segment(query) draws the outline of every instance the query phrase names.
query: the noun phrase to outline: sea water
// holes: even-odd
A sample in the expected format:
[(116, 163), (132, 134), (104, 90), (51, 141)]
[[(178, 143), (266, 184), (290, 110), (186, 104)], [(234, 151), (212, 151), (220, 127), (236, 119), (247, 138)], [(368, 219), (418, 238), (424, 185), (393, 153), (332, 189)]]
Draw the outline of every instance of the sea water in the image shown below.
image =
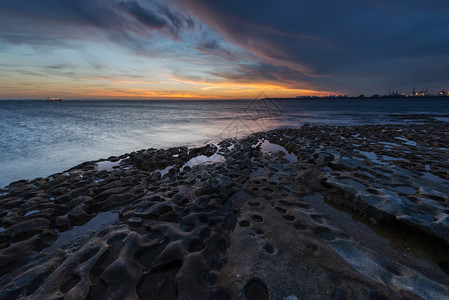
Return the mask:
[(449, 101), (445, 99), (391, 99), (285, 100), (223, 100), (219, 101), (189, 100), (176, 101), (94, 100), (51, 102), (39, 100), (0, 100), (0, 187), (17, 180), (48, 176), (67, 169), (85, 161), (95, 160), (147, 148), (165, 148), (177, 146), (194, 146), (231, 137), (237, 137), (256, 132), (285, 127), (295, 127), (306, 123), (342, 125), (387, 123), (398, 122), (390, 114), (416, 114), (427, 113), (440, 115), (449, 113)]

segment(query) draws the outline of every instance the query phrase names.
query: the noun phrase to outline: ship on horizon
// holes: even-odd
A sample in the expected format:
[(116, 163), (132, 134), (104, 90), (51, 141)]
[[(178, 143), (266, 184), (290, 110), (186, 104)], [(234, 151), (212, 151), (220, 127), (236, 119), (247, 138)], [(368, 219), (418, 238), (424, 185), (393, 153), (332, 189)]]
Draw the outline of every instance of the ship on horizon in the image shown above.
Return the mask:
[(47, 97), (45, 101), (62, 101), (62, 99), (58, 97)]

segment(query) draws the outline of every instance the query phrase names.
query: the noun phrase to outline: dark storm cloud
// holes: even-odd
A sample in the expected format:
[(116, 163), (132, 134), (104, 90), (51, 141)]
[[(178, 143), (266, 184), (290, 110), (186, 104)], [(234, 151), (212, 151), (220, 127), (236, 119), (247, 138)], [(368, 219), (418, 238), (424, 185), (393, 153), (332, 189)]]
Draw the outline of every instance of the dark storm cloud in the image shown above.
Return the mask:
[[(258, 56), (258, 61), (265, 65), (271, 65), (275, 70), (270, 70), (270, 74), (274, 77), (276, 72), (285, 77), (286, 67), (292, 71), (291, 77), (308, 77), (310, 82), (321, 88), (342, 89), (341, 80), (346, 77), (346, 85), (353, 90), (364, 89), (351, 83), (351, 77), (360, 84), (368, 85), (374, 79), (379, 89), (387, 84), (401, 88), (415, 81), (417, 85), (421, 82), (440, 84), (447, 83), (448, 78), (447, 55), (449, 51), (449, 2), (438, 0), (410, 0), (384, 1), (380, 0), (362, 1), (358, 0), (336, 1), (324, 0), (292, 1), (251, 1), (185, 0), (176, 2), (184, 6), (228, 41), (237, 45)], [(237, 72), (233, 75), (252, 76), (245, 72)], [(255, 68), (253, 75), (258, 77), (262, 74)], [(424, 76), (421, 72), (426, 69), (430, 71)], [(377, 74), (382, 74), (384, 82), (379, 78)]]
[(223, 58), (227, 60), (233, 61), (237, 61), (239, 58), (234, 55), (230, 50), (226, 49), (226, 48), (221, 41), (205, 37), (201, 40), (200, 40), (196, 48), (200, 52)]
[(275, 83), (291, 87), (299, 87), (298, 84), (302, 83), (302, 88), (304, 88), (307, 83), (308, 77), (287, 67), (275, 66), (259, 63), (255, 63), (251, 64), (240, 64), (231, 71), (218, 71), (210, 73), (214, 76), (225, 78), (234, 82), (243, 83), (253, 83), (255, 78), (259, 81), (264, 82)]
[(140, 22), (143, 25), (151, 29), (157, 29), (159, 30), (165, 28), (174, 36), (178, 35), (180, 31), (187, 29), (193, 29), (195, 25), (193, 19), (185, 15), (175, 11), (166, 5), (157, 2), (145, 1), (150, 7), (146, 8), (136, 1), (127, 1), (119, 3), (118, 7)]
[(104, 31), (111, 39), (115, 39), (125, 42), (134, 43), (145, 42), (137, 40), (139, 36), (150, 37), (153, 30), (166, 33), (173, 38), (178, 38), (179, 33), (183, 30), (194, 29), (195, 23), (193, 19), (179, 11), (174, 9), (159, 1), (150, 1), (124, 0), (120, 1), (92, 0), (41, 0), (37, 1), (31, 0), (26, 1), (6, 0), (0, 5), (0, 37), (3, 41), (16, 44), (21, 43), (36, 44), (54, 41), (58, 42), (67, 38), (86, 38), (89, 33), (84, 31), (93, 28)]
[(168, 25), (166, 20), (162, 18), (159, 14), (154, 13), (153, 11), (149, 11), (142, 8), (139, 3), (135, 2), (122, 2), (118, 5), (121, 8), (143, 24), (150, 28), (154, 28), (159, 29), (164, 27)]

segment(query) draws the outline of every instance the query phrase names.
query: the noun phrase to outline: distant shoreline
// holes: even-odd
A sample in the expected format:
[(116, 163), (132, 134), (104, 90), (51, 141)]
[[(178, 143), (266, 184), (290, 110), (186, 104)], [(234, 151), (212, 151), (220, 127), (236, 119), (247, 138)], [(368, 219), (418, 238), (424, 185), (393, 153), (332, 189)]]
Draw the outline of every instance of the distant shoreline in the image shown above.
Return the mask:
[(298, 96), (300, 97), (290, 98), (285, 98), (279, 97), (281, 98), (273, 97), (266, 98), (264, 99), (279, 100), (353, 100), (358, 99), (362, 100), (369, 99), (375, 99), (377, 100), (382, 99), (386, 99), (390, 100), (395, 99), (407, 99), (405, 100), (412, 99), (449, 99), (449, 96), (366, 96), (362, 97), (358, 96), (326, 96), (322, 97), (314, 96)]
[[(362, 97), (358, 96), (322, 96), (324, 97), (316, 96), (299, 96), (294, 98), (274, 97), (269, 97), (258, 100), (263, 100), (267, 99), (274, 100), (292, 100), (296, 101), (301, 100), (369, 100), (373, 99), (376, 100), (383, 100), (404, 99), (408, 100), (415, 99), (449, 99), (449, 96), (377, 96), (366, 96)], [(231, 99), (131, 99), (127, 98), (119, 99), (64, 99), (63, 102), (74, 101), (131, 101), (175, 101), (219, 101), (251, 101), (256, 100), (251, 98), (245, 99), (237, 99), (239, 98)], [(0, 99), (0, 101), (30, 101), (53, 102), (49, 101), (40, 99)]]

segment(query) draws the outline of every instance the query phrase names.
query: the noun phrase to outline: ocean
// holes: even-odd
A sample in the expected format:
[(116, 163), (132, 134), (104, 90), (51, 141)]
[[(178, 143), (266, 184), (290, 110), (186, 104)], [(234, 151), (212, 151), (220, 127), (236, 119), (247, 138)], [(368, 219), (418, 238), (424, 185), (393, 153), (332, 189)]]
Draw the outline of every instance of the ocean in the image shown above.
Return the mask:
[(68, 100), (60, 102), (54, 102), (34, 100), (0, 100), (0, 187), (17, 180), (48, 176), (54, 173), (61, 172), (85, 161), (95, 160), (147, 148), (167, 148), (177, 146), (194, 146), (217, 141), (230, 137), (237, 137), (260, 131), (284, 127), (296, 127), (306, 123), (340, 125), (390, 123), (399, 121), (392, 118), (390, 114), (449, 114), (449, 99), (433, 99), (362, 99), (314, 100), (215, 100), (211, 101), (197, 100), (168, 101), (102, 100)]

